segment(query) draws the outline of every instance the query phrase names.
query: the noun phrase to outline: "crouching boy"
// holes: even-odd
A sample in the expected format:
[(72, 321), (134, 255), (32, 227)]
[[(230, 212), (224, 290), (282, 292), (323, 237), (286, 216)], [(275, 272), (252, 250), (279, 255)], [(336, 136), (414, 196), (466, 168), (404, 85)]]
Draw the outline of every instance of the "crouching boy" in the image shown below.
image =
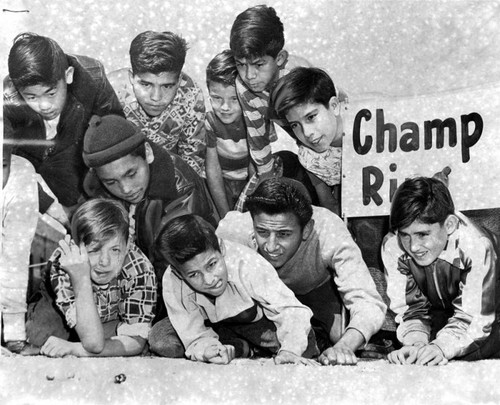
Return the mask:
[(230, 330), (237, 337), (255, 347), (267, 350), (276, 355), (274, 363), (317, 364), (310, 357), (319, 354), (310, 323), (312, 312), (298, 301), (292, 292), (281, 282), (272, 266), (255, 252), (243, 245), (218, 239), (213, 228), (200, 217), (185, 214), (170, 221), (160, 236), (159, 245), (162, 253), (171, 265), (166, 270), (163, 280), (163, 295), (171, 323), (185, 348), (185, 355), (192, 360), (223, 364), (227, 364), (235, 357), (243, 356), (233, 344), (223, 344), (215, 330)]
[(455, 211), (454, 204), (446, 185), (436, 178), (419, 177), (406, 180), (398, 189), (393, 199), (390, 218), (391, 232), (385, 237), (382, 247), (382, 256), (387, 274), (387, 292), (398, 324), (397, 335), (404, 347), (389, 354), (388, 361), (399, 364), (442, 365), (455, 358), (463, 360), (476, 360), (497, 356), (500, 349), (500, 334), (496, 313), (498, 306), (498, 276), (499, 272), (498, 245), (496, 238), (482, 230), (461, 213)]
[[(59, 242), (60, 246), (51, 257), (50, 279), (57, 309), (63, 314), (65, 327), (76, 330), (77, 337), (76, 341), (67, 341), (69, 337), (60, 332), (47, 338), (40, 350), (41, 354), (53, 357), (61, 357), (71, 355), (82, 357), (99, 356), (105, 357), (116, 356), (129, 356), (141, 354), (145, 348), (154, 313), (157, 296), (155, 273), (149, 260), (134, 244), (128, 242), (128, 214), (120, 202), (108, 199), (94, 199), (86, 202), (77, 209), (72, 220), (72, 238), (68, 235)], [(31, 333), (37, 332), (39, 340), (43, 335), (44, 331), (57, 325), (57, 314), (53, 312), (51, 320), (47, 311), (48, 306), (38, 302), (32, 314)]]

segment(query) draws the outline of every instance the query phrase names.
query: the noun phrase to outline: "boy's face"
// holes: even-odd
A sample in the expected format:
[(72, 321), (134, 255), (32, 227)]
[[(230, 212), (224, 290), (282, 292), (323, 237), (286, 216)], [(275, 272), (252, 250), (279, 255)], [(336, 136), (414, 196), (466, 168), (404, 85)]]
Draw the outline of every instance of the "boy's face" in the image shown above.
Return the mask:
[(423, 266), (427, 266), (433, 263), (439, 256), (446, 246), (448, 239), (448, 235), (452, 233), (456, 228), (453, 223), (453, 219), (450, 215), (443, 224), (437, 223), (429, 224), (423, 223), (417, 220), (407, 227), (398, 230), (398, 238), (405, 251), (409, 254), (418, 265)]
[(159, 116), (172, 102), (176, 94), (180, 81), (180, 74), (173, 72), (163, 72), (159, 74), (147, 73), (143, 73), (133, 74), (130, 70), (129, 77), (134, 93), (138, 102), (148, 115), (152, 117)]
[(228, 278), (227, 270), (223, 254), (215, 250), (211, 249), (197, 255), (180, 266), (177, 271), (181, 278), (193, 288), (197, 292), (215, 297), (219, 296), (226, 290)]
[(72, 83), (73, 79), (73, 68), (70, 67), (66, 70), (65, 77), (57, 81), (56, 86), (50, 86), (42, 84), (25, 87), (19, 90), (19, 92), (29, 107), (42, 116), (44, 120), (52, 120), (58, 117), (61, 113), (65, 105), (67, 97), (67, 85)]
[(152, 151), (150, 145), (146, 142), (146, 159), (139, 156), (134, 156), (130, 154), (95, 169), (97, 175), (102, 183), (111, 194), (118, 198), (130, 203), (135, 204), (139, 202), (143, 199), (149, 185), (150, 173), (149, 163), (154, 160)]
[(328, 108), (322, 104), (316, 103), (308, 103), (296, 105), (289, 110), (285, 117), (299, 141), (309, 148), (319, 153), (326, 151), (331, 146), (332, 142), (341, 140), (343, 130), (340, 117), (337, 112), (338, 104), (336, 97), (332, 97), (332, 99), (328, 105)]
[(120, 234), (111, 238), (103, 243), (93, 242), (86, 246), (88, 256), (91, 268), (91, 278), (94, 283), (103, 285), (108, 283), (118, 276), (122, 268), (125, 257), (127, 253), (127, 244), (125, 239)]
[(210, 82), (208, 90), (212, 107), (215, 114), (224, 124), (230, 124), (236, 121), (241, 115), (241, 107), (238, 100), (235, 86), (225, 84), (216, 82)]
[(252, 92), (261, 92), (269, 88), (276, 78), (276, 75), (279, 69), (284, 63), (286, 60), (286, 53), (281, 51), (276, 58), (266, 55), (248, 59), (244, 58), (235, 58), (236, 66), (240, 77), (247, 86)]
[(299, 220), (294, 213), (289, 212), (271, 215), (262, 213), (253, 216), (253, 224), (255, 237), (258, 247), (259, 252), (274, 268), (279, 269), (291, 259), (297, 251), (303, 240), (307, 239), (312, 228), (313, 223), (311, 220), (302, 230), (300, 225)]

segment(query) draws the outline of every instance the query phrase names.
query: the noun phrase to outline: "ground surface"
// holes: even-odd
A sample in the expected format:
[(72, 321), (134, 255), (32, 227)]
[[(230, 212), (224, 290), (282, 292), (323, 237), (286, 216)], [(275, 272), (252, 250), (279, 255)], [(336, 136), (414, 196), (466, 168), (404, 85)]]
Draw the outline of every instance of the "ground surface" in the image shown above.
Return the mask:
[[(149, 405), (164, 404), (341, 404), (500, 404), (500, 361), (487, 360), (474, 363), (454, 362), (442, 367), (406, 366), (391, 365), (384, 360), (364, 361), (353, 367), (336, 367), (274, 366), (271, 360), (237, 360), (227, 366), (217, 366), (176, 359), (151, 358), (79, 359), (74, 358), (52, 359), (40, 357), (0, 357), (0, 403), (4, 405), (21, 404), (145, 404)], [(126, 379), (121, 385), (114, 382), (116, 374), (125, 373)]]

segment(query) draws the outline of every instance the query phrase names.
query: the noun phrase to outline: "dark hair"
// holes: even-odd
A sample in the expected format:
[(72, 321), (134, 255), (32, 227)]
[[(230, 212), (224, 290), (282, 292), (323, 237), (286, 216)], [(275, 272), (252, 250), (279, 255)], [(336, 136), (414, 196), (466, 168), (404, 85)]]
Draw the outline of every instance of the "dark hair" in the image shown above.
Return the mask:
[(167, 262), (175, 266), (182, 265), (199, 254), (212, 249), (220, 252), (220, 246), (214, 228), (206, 221), (201, 217), (191, 214), (179, 216), (169, 221), (162, 230), (158, 238), (158, 249)]
[(252, 217), (261, 213), (269, 215), (273, 215), (285, 213), (293, 213), (298, 219), (302, 229), (312, 219), (312, 208), (311, 199), (307, 190), (304, 185), (295, 180), (286, 178), (273, 178), (262, 182), (257, 188), (254, 193), (247, 198), (246, 205)]
[(331, 98), (337, 95), (333, 81), (324, 70), (317, 68), (298, 67), (293, 69), (285, 76), (279, 79), (271, 95), (269, 104), (271, 107), (275, 116), (280, 119), (284, 119), (289, 110), (294, 107), (301, 104), (310, 103), (322, 104), (325, 108), (329, 108), (329, 102)]
[(110, 239), (116, 236), (121, 236), (126, 240), (128, 239), (129, 229), (128, 213), (121, 202), (113, 199), (99, 198), (95, 198), (85, 202), (77, 209), (73, 215), (71, 223), (71, 235), (78, 245), (81, 241), (86, 245), (96, 241), (100, 246)]
[(274, 8), (263, 5), (259, 5), (247, 9), (236, 17), (230, 32), (230, 47), (236, 58), (250, 58), (268, 55), (275, 58), (283, 48), (285, 43), (283, 25)]
[(448, 189), (444, 183), (436, 178), (422, 177), (408, 179), (401, 184), (394, 195), (391, 206), (390, 221), (390, 227), (393, 232), (410, 226), (415, 220), (426, 224), (431, 224), (438, 223), (442, 225), (449, 215), (454, 214), (455, 210), (454, 204), (452, 198)]
[(206, 69), (206, 73), (207, 87), (209, 87), (211, 82), (221, 83), (227, 86), (234, 86), (236, 77), (238, 73), (232, 51), (230, 49), (226, 49), (220, 53), (215, 56), (208, 64)]
[(8, 64), (9, 76), (17, 90), (30, 86), (38, 85), (55, 86), (57, 82), (65, 77), (65, 73), (68, 67), (68, 60), (66, 55), (56, 41), (49, 38), (32, 33), (23, 33), (16, 36), (8, 57)]
[(149, 73), (158, 74), (165, 72), (172, 72), (180, 74), (184, 65), (188, 47), (186, 41), (180, 36), (169, 31), (164, 32), (146, 31), (136, 36), (131, 43), (130, 50), (129, 49), (132, 70), (133, 74)]

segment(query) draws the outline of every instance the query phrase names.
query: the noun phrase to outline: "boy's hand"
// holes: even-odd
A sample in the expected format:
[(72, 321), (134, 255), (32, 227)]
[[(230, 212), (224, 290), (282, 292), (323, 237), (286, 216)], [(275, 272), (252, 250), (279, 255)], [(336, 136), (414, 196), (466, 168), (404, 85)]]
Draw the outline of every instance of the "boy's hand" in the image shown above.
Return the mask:
[(77, 355), (76, 349), (79, 343), (75, 342), (70, 342), (59, 338), (54, 336), (50, 336), (40, 350), (40, 353), (49, 357), (64, 357), (70, 355)]
[(70, 277), (73, 282), (77, 279), (90, 278), (90, 264), (85, 246), (82, 241), (78, 247), (72, 238), (68, 235), (66, 235), (64, 240), (59, 241), (59, 245), (62, 252), (59, 261), (60, 265), (63, 269)]
[(318, 366), (319, 365), (316, 361), (299, 356), (294, 353), (284, 350), (282, 350), (275, 356), (274, 361), (276, 365), (285, 364), (298, 364)]
[(22, 340), (23, 341), (10, 341), (6, 342), (7, 349), (11, 352), (17, 354), (19, 354), (25, 356), (38, 355), (40, 350), (40, 348), (35, 346), (31, 344), (26, 341)]
[(217, 364), (227, 364), (231, 362), (235, 357), (235, 350), (234, 346), (230, 345), (225, 345), (219, 344), (217, 345), (210, 346), (205, 349), (203, 357), (206, 362)]
[(401, 349), (393, 351), (387, 355), (387, 359), (390, 363), (397, 364), (411, 364), (415, 363), (419, 351), (422, 346), (403, 346)]
[(448, 363), (448, 360), (444, 356), (443, 352), (437, 345), (433, 344), (428, 344), (420, 348), (417, 355), (416, 364), (419, 365), (426, 365), (430, 366), (437, 365), (444, 365)]
[(319, 362), (323, 365), (357, 365), (357, 358), (354, 353), (352, 349), (346, 345), (339, 342), (335, 345), (325, 350), (319, 357)]

